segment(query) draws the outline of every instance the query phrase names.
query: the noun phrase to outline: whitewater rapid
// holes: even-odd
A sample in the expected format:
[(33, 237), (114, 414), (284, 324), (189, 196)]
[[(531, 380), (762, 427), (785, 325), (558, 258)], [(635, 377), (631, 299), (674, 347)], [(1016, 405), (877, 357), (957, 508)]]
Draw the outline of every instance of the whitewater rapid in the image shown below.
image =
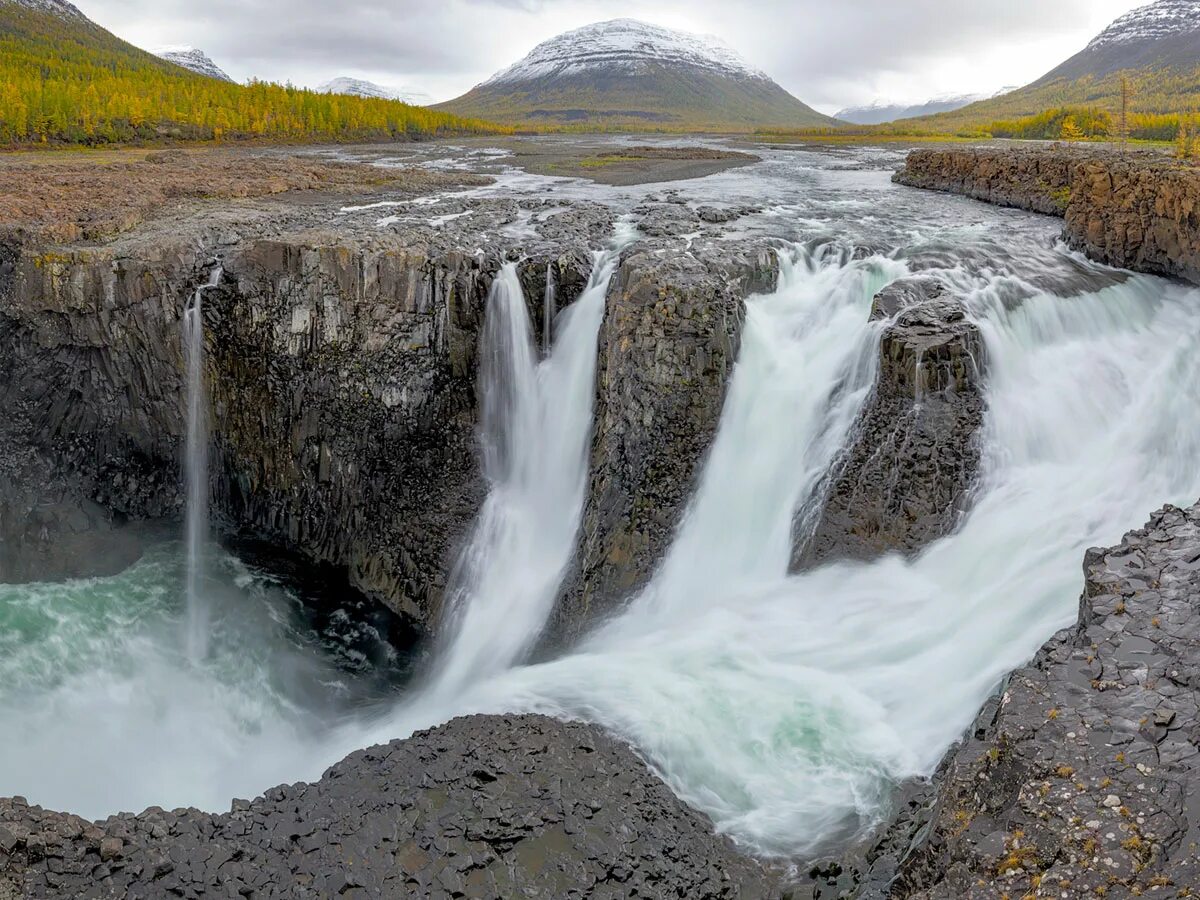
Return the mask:
[(463, 713), (533, 711), (601, 723), (630, 740), (676, 792), (749, 850), (765, 855), (803, 856), (862, 832), (880, 818), (897, 781), (929, 773), (1004, 677), (1075, 616), (1085, 548), (1114, 541), (1163, 502), (1190, 502), (1200, 495), (1200, 403), (1181, 386), (1200, 383), (1200, 291), (1141, 276), (1115, 277), (1106, 286), (1063, 298), (1008, 275), (951, 268), (937, 273), (964, 295), (989, 351), (982, 471), (970, 512), (959, 530), (911, 560), (895, 556), (868, 563), (842, 563), (788, 577), (793, 518), (814, 496), (871, 388), (881, 325), (867, 321), (872, 295), (909, 271), (905, 259), (826, 248), (785, 253), (779, 290), (749, 300), (742, 347), (714, 448), (674, 544), (648, 587), (574, 651), (554, 661), (493, 672), (449, 697), (419, 694), (372, 728), (370, 738), (396, 737)]

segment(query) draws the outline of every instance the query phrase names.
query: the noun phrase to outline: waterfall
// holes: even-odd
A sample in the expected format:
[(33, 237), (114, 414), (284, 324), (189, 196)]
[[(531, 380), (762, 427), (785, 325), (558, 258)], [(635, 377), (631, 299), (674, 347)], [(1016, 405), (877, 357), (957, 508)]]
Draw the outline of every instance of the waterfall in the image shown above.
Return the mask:
[(553, 324), (557, 314), (556, 301), (556, 287), (553, 274), (553, 264), (548, 264), (546, 272), (546, 283), (544, 299), (543, 324), (543, 345), (545, 354), (550, 355), (553, 342)]
[(975, 504), (959, 529), (912, 559), (893, 556), (869, 562), (842, 562), (792, 576), (787, 571), (792, 513), (811, 504), (820, 474), (833, 462), (870, 387), (880, 325), (867, 322), (871, 294), (907, 269), (897, 259), (827, 252), (787, 258), (777, 292), (749, 299), (740, 354), (717, 435), (698, 488), (671, 549), (647, 589), (568, 656), (534, 665), (490, 669), (487, 678), (398, 710), (370, 739), (391, 738), (460, 714), (530, 711), (599, 723), (631, 741), (681, 798), (710, 816), (719, 829), (758, 854), (804, 857), (861, 832), (879, 820), (897, 781), (930, 774), (1000, 680), (1077, 614), (1082, 554), (1088, 546), (1111, 544), (1163, 502), (1192, 503), (1200, 493), (1200, 406), (1183, 385), (1200, 383), (1200, 291), (1141, 275), (1065, 299), (1037, 290), (1015, 305), (1000, 276), (943, 271), (965, 297), (987, 345), (985, 450)]
[(620, 249), (634, 238), (631, 228), (621, 225), (610, 249), (595, 253), (589, 282), (579, 299), (558, 315), (557, 337), (547, 358), (537, 363), (530, 318), (514, 264), (505, 264), (491, 288), (481, 346), (480, 387), (484, 473), (490, 490), (475, 528), (452, 576), (444, 644), (437, 657), (429, 696), (451, 698), (468, 686), (498, 674), (521, 662), (541, 636), (573, 553), (586, 493), (588, 453), (592, 424), (599, 333), (608, 286), (618, 264)]
[(185, 529), (186, 563), (185, 587), (187, 608), (186, 647), (189, 659), (195, 662), (203, 660), (208, 653), (209, 611), (204, 598), (202, 584), (205, 567), (205, 547), (208, 537), (208, 450), (209, 438), (208, 415), (208, 397), (204, 379), (204, 339), (203, 296), (205, 292), (217, 286), (224, 272), (218, 265), (211, 272), (207, 283), (197, 287), (183, 317), (183, 336), (187, 381), (186, 441), (184, 466), (186, 481), (186, 520)]

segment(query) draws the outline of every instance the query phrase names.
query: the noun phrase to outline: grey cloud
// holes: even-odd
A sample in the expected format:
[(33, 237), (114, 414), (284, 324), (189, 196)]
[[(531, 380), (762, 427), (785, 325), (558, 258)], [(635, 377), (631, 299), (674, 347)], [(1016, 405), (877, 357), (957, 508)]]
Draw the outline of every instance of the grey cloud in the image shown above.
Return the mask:
[[(715, 0), (340, 0), (75, 0), (85, 12), (119, 34), (157, 43), (191, 43), (204, 49), (234, 74), (309, 82), (343, 71), (374, 72), (445, 97), (462, 91), (518, 58), (536, 43), (560, 31), (601, 19), (628, 16), (719, 35), (800, 97), (814, 103), (859, 102), (882, 82), (914, 94), (959, 91), (960, 85), (938, 83), (932, 72), (949, 67), (981, 81), (993, 74), (977, 72), (971, 65), (986, 50), (993, 60), (995, 87), (1039, 75), (1079, 48), (1102, 22), (1138, 4), (1137, 0), (942, 0), (765, 0), (737, 3)], [(1014, 50), (1010, 65), (1002, 49), (1028, 47), (1035, 40), (1051, 46), (1044, 60)]]

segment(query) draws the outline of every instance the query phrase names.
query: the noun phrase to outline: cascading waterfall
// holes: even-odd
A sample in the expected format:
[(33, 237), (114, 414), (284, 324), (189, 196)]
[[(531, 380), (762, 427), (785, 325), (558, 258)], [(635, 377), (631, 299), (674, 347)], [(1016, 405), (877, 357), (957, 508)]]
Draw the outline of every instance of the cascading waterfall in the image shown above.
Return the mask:
[(803, 856), (867, 828), (878, 819), (897, 780), (930, 772), (1002, 678), (1075, 616), (1084, 548), (1113, 540), (1165, 500), (1188, 504), (1200, 495), (1200, 406), (1176, 385), (1200, 383), (1200, 292), (1141, 276), (1069, 300), (1032, 290), (1016, 305), (997, 276), (943, 272), (967, 297), (988, 346), (986, 450), (976, 504), (959, 530), (912, 560), (892, 556), (869, 563), (840, 563), (791, 577), (786, 573), (793, 511), (810, 502), (815, 484), (846, 437), (871, 381), (876, 337), (866, 315), (871, 294), (906, 268), (892, 257), (854, 258), (827, 252), (786, 262), (778, 292), (749, 300), (742, 346), (719, 432), (697, 494), (658, 575), (624, 611), (563, 659), (501, 671), (458, 692), (401, 708), (372, 738), (392, 737), (465, 713), (533, 711), (599, 723), (630, 739), (683, 799), (712, 816), (719, 829), (761, 855)]
[(620, 249), (634, 237), (628, 226), (622, 226), (610, 249), (594, 254), (592, 274), (581, 297), (557, 316), (550, 354), (539, 365), (532, 340), (530, 319), (514, 263), (504, 265), (491, 288), (481, 348), (481, 394), (484, 473), (491, 487), (475, 529), (452, 578), (446, 643), (437, 657), (429, 697), (452, 697), (471, 684), (503, 672), (523, 659), (540, 637), (573, 552), (585, 495), (599, 331), (608, 285), (616, 269)]
[(209, 611), (203, 595), (203, 581), (205, 565), (205, 548), (208, 537), (208, 402), (204, 374), (204, 337), (203, 296), (205, 292), (217, 286), (224, 272), (218, 265), (211, 272), (207, 283), (197, 287), (183, 317), (184, 352), (187, 376), (186, 454), (184, 464), (186, 483), (186, 520), (185, 527), (186, 565), (185, 586), (187, 609), (186, 648), (189, 659), (195, 662), (205, 659), (208, 651)]

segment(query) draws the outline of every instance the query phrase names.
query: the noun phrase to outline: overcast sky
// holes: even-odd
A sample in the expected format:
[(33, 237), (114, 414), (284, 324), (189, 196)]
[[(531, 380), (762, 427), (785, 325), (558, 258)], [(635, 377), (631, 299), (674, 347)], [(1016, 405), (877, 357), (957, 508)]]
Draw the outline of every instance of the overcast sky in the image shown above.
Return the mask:
[(798, 97), (826, 112), (879, 99), (918, 102), (940, 94), (983, 93), (1030, 82), (1079, 50), (1112, 19), (1146, 0), (734, 0), (307, 0), (74, 0), (84, 13), (123, 38), (150, 50), (173, 44), (202, 48), (236, 80), (256, 77), (312, 87), (337, 75), (361, 77), (441, 101), (456, 96), (526, 54), (536, 43), (568, 29), (611, 18), (632, 17), (673, 28), (718, 35)]

